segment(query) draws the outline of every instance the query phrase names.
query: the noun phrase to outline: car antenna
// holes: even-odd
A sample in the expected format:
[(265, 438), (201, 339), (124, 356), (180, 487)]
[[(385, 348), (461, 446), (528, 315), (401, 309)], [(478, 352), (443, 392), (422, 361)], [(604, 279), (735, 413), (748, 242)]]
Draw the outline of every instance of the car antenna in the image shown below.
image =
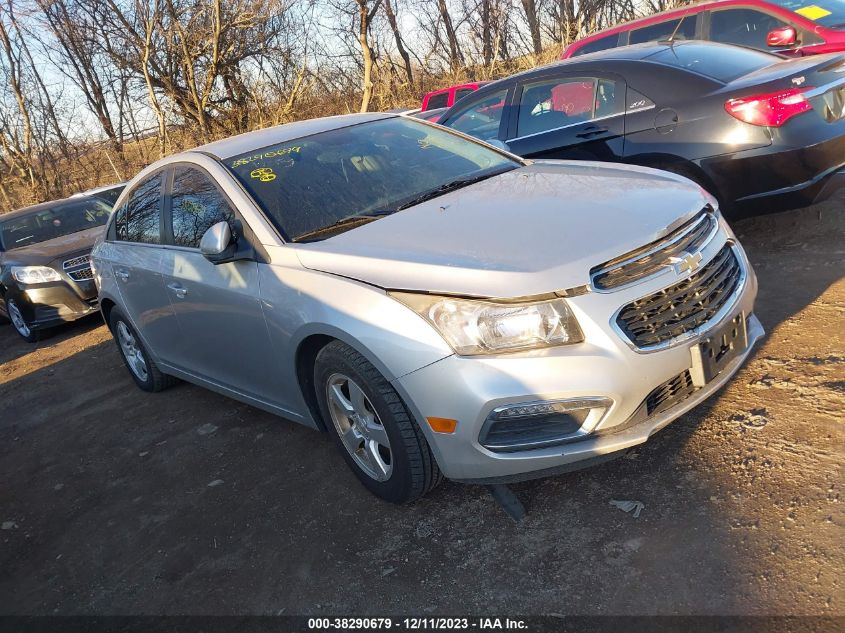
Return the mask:
[(690, 12), (688, 9), (682, 16), (672, 33), (666, 42), (673, 45), (676, 36), (683, 22)]

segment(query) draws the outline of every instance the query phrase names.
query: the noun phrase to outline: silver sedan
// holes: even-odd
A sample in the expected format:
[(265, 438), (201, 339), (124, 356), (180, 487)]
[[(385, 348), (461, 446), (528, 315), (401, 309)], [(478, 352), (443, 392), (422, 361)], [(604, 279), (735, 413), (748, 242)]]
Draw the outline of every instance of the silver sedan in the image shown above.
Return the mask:
[(465, 482), (503, 482), (550, 475), (606, 460), (639, 443), (718, 390), (738, 369), (763, 331), (753, 312), (757, 282), (745, 254), (708, 193), (682, 177), (650, 169), (586, 162), (526, 161), (458, 133), (406, 117), (374, 114), (317, 119), (245, 134), (163, 159), (129, 182), (92, 257), (102, 310), (134, 381), (145, 391), (159, 391), (181, 378), (331, 434), (357, 478), (376, 495), (393, 502), (414, 501), (446, 477)]

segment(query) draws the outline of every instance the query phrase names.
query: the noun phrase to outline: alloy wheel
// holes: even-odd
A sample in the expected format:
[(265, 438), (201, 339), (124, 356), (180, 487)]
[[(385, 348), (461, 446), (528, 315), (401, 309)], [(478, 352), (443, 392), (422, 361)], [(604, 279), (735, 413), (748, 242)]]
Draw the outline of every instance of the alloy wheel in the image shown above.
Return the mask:
[(26, 323), (20, 311), (15, 302), (10, 300), (7, 305), (9, 316), (15, 328), (23, 337), (27, 338), (31, 336), (32, 332)]
[(124, 322), (120, 321), (117, 325), (118, 343), (130, 369), (137, 378), (143, 382), (147, 381), (149, 375), (146, 361), (137, 340)]
[(326, 393), (333, 424), (344, 446), (360, 469), (373, 479), (382, 482), (389, 479), (393, 471), (393, 457), (388, 436), (386, 430), (368, 397), (354, 380), (342, 374), (336, 373), (327, 380)]

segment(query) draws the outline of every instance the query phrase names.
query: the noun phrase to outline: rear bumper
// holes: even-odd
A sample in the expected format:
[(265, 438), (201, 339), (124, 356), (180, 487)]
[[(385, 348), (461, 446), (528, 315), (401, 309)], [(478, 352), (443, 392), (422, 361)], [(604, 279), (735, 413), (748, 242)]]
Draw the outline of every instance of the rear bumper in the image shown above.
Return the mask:
[[(829, 197), (845, 184), (845, 134), (822, 139), (806, 138), (805, 145), (798, 147), (785, 147), (785, 143), (774, 142), (771, 146), (704, 159), (696, 161), (714, 184), (727, 209), (726, 215), (734, 217), (756, 213), (776, 212), (813, 204)], [(823, 128), (823, 133), (832, 134), (834, 130)]]
[(80, 284), (78, 289), (71, 288), (66, 282), (23, 287), (15, 297), (18, 306), (31, 329), (35, 330), (48, 328), (82, 318), (99, 311), (96, 289), (92, 281)]

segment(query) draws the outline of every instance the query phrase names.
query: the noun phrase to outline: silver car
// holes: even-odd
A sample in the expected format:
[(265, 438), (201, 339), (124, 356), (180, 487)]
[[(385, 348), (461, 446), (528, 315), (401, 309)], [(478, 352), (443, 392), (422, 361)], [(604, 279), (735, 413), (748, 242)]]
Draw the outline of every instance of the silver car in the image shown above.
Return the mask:
[(737, 371), (764, 330), (753, 313), (757, 282), (745, 254), (708, 194), (681, 176), (644, 168), (587, 162), (526, 161), (452, 131), (407, 117), (372, 113), (306, 121), (245, 134), (160, 160), (139, 174), (120, 197), (93, 260), (102, 311), (135, 382), (146, 391), (159, 391), (181, 378), (331, 434), (357, 477), (373, 493), (392, 502), (408, 502), (430, 491), (443, 477), (466, 482), (507, 482), (554, 474), (607, 460), (640, 443), (718, 390)]

